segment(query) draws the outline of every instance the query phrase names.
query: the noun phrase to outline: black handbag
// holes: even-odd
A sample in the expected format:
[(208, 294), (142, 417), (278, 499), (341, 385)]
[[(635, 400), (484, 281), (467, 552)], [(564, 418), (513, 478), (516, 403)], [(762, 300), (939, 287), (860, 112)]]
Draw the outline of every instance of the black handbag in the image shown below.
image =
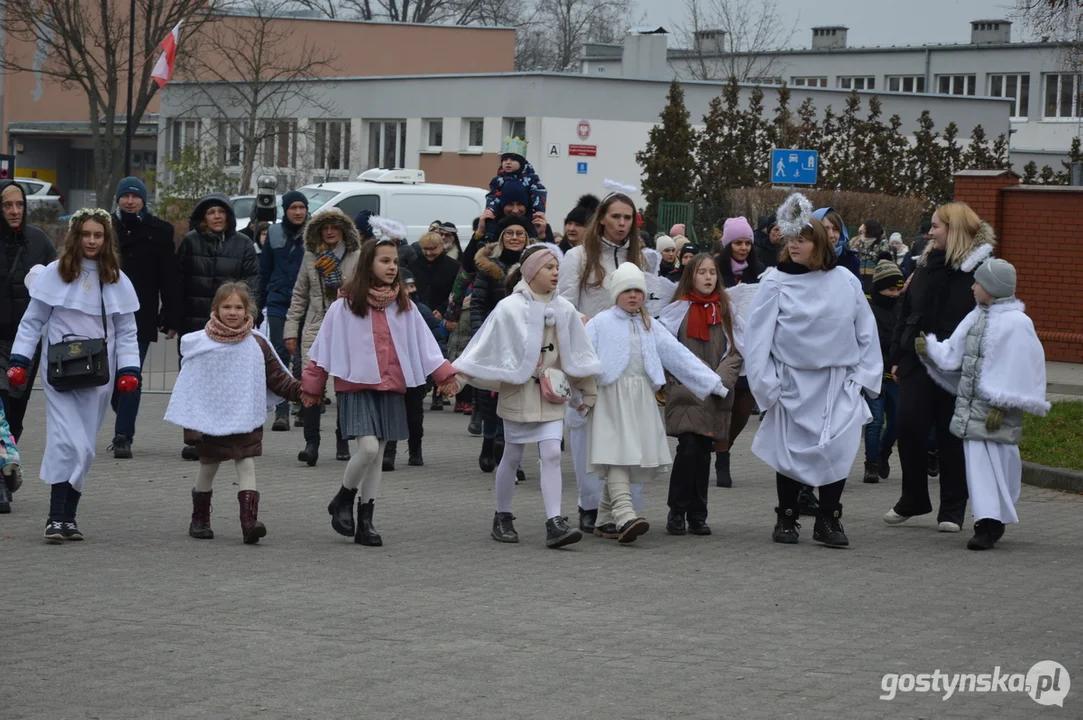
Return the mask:
[(90, 338), (69, 334), (64, 335), (61, 342), (50, 344), (47, 350), (47, 380), (54, 389), (61, 392), (97, 387), (109, 384), (111, 377), (108, 355), (107, 328), (104, 301), (104, 290), (99, 277), (99, 284), (102, 289), (101, 296), (101, 317), (103, 328), (103, 338)]

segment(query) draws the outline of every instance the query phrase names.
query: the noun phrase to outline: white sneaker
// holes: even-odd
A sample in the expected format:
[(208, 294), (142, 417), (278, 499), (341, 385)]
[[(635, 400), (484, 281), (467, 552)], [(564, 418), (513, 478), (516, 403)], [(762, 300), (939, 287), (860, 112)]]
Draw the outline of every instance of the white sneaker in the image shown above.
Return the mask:
[(892, 508), (883, 516), (883, 520), (890, 525), (898, 525), (910, 519), (910, 516), (904, 516), (897, 513)]
[(938, 524), (938, 531), (944, 533), (957, 533), (961, 532), (961, 526), (955, 523), (947, 521), (943, 521)]

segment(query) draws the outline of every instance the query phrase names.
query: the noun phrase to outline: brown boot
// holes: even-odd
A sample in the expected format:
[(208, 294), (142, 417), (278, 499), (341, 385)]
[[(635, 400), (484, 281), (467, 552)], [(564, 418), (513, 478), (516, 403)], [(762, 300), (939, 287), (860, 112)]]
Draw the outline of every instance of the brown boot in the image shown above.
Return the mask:
[(259, 492), (252, 490), (243, 490), (238, 492), (238, 498), (240, 509), (240, 520), (244, 544), (254, 544), (266, 535), (266, 529), (263, 523), (258, 521)]
[(210, 524), (211, 505), (212, 491), (198, 492), (194, 489), (192, 491), (193, 509), (189, 531), (191, 537), (199, 539), (213, 539), (214, 534)]

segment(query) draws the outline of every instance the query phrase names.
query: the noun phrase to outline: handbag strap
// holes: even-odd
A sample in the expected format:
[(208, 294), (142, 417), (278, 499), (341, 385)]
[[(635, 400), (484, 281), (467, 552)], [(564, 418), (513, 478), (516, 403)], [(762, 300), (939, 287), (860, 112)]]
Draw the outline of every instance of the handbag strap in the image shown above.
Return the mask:
[(108, 333), (104, 300), (104, 287), (99, 274), (100, 302), (101, 300), (101, 318), (103, 325), (104, 338), (108, 340)]

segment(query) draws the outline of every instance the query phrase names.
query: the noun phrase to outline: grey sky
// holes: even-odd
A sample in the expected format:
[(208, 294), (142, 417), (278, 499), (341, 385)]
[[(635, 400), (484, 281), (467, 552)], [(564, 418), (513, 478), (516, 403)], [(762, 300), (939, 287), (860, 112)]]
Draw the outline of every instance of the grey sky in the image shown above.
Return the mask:
[[(797, 29), (790, 43), (791, 47), (808, 47), (811, 42), (811, 27), (815, 25), (844, 25), (849, 28), (848, 41), (849, 46), (894, 45), (912, 45), (930, 43), (968, 43), (970, 38), (969, 21), (979, 19), (997, 19), (1006, 17), (1014, 3), (1009, 0), (882, 0), (778, 0), (784, 27), (791, 28), (797, 20)], [(633, 0), (635, 7), (634, 17), (637, 22), (645, 12), (647, 24), (662, 25), (672, 32), (685, 21), (685, 0)], [(1013, 27), (1013, 40), (1022, 39), (1026, 32), (1018, 24)], [(678, 44), (675, 39), (671, 39), (670, 46)], [(719, 0), (702, 0), (707, 4)]]

